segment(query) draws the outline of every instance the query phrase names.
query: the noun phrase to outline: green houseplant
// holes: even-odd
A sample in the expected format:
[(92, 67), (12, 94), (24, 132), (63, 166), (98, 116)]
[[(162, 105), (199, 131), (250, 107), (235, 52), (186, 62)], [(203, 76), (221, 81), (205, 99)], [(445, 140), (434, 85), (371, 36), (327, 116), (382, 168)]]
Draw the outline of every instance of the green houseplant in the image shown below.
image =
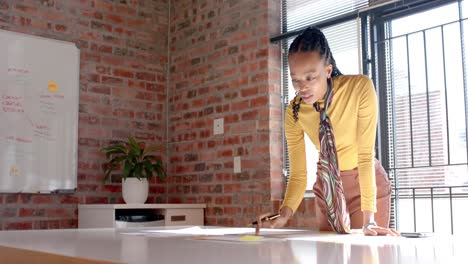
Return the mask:
[(164, 169), (162, 160), (151, 153), (158, 149), (158, 146), (151, 146), (146, 148), (144, 142), (137, 142), (133, 137), (129, 136), (127, 141), (122, 144), (118, 144), (106, 147), (102, 149), (106, 154), (106, 162), (103, 167), (105, 175), (103, 182), (108, 182), (113, 171), (122, 169), (122, 189), (123, 197), (126, 203), (143, 203), (146, 201), (149, 187), (148, 180), (152, 178), (155, 173), (161, 181), (166, 175)]

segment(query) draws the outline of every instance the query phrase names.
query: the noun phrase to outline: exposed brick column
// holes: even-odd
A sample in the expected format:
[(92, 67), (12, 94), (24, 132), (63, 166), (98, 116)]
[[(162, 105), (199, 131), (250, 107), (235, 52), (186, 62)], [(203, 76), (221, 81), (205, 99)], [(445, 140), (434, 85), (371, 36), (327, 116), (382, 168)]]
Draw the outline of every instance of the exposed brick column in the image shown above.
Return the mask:
[[(257, 214), (261, 212), (272, 210), (272, 199), (277, 199), (282, 195), (283, 183), (281, 175), (282, 151), (280, 86), (280, 52), (278, 44), (269, 44), (269, 37), (279, 33), (279, 1), (227, 1), (222, 3), (213, 1), (175, 1), (172, 6), (174, 16), (171, 20), (170, 47), (170, 83), (169, 92), (170, 108), (169, 112), (171, 177), (168, 188), (168, 202), (194, 202), (207, 203), (206, 225), (243, 225)], [(213, 135), (213, 119), (224, 118), (224, 135)], [(240, 155), (242, 173), (233, 173), (233, 158)]]

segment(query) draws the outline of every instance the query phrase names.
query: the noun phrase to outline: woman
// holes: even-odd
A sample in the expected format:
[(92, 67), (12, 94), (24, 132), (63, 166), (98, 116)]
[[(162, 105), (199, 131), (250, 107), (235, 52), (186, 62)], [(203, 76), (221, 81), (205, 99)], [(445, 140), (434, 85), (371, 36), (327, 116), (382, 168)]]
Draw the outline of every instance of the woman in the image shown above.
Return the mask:
[(294, 40), (289, 49), (289, 68), (296, 95), (287, 109), (285, 119), (285, 130), (288, 148), (291, 173), (284, 200), (280, 210), (280, 217), (263, 223), (259, 220), (269, 214), (258, 216), (258, 227), (283, 227), (301, 203), (305, 191), (307, 175), (304, 141), (304, 132), (312, 141), (319, 151), (319, 161), (317, 165), (317, 180), (313, 188), (318, 206), (317, 214), (320, 231), (334, 231), (338, 233), (349, 233), (351, 228), (362, 228), (366, 235), (399, 235), (397, 231), (388, 228), (389, 222), (391, 187), (384, 169), (374, 158), (375, 139), (378, 113), (376, 93), (371, 80), (364, 75), (342, 75), (336, 66), (326, 38), (318, 28), (308, 28)]

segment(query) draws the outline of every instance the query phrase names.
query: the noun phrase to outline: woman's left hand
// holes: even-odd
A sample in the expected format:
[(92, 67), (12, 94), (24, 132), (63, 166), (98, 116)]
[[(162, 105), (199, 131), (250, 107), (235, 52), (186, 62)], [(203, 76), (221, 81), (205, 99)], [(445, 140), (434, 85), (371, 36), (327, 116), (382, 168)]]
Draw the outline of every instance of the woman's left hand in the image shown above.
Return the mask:
[(386, 236), (384, 235), (393, 236), (401, 236), (399, 232), (392, 228), (388, 228), (382, 227), (375, 225), (369, 225), (365, 227), (363, 227), (363, 231), (366, 236), (375, 236), (379, 235)]

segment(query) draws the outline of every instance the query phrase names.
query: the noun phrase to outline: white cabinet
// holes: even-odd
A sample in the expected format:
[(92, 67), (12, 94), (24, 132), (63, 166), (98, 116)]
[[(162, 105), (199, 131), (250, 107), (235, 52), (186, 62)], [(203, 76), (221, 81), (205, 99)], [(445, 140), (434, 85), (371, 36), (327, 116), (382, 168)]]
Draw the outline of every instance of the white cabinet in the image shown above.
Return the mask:
[[(172, 226), (189, 225), (204, 226), (204, 212), (205, 204), (78, 204), (78, 228), (113, 228), (143, 226)], [(145, 215), (159, 216), (151, 221), (139, 222), (128, 222), (118, 221), (121, 215), (131, 215), (134, 211), (139, 213), (144, 212)]]

